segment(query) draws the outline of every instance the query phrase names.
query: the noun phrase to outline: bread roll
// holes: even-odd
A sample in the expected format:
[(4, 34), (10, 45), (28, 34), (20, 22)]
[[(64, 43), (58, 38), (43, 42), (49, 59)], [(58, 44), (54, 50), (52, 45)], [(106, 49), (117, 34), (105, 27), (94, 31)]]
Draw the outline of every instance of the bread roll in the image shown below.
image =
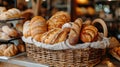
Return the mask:
[(91, 42), (97, 37), (98, 31), (98, 30), (95, 26), (91, 25), (85, 25), (82, 29), (81, 31), (80, 38), (83, 42)]
[(23, 36), (26, 38), (31, 36), (30, 27), (30, 21), (26, 21), (23, 26)]
[(70, 15), (68, 13), (61, 11), (60, 11), (56, 13), (47, 21), (48, 26), (48, 30), (50, 30), (54, 28), (61, 28), (63, 24), (64, 24), (70, 21)]
[(16, 25), (16, 29), (20, 32), (23, 32), (23, 23), (17, 23)]
[(4, 54), (3, 54), (5, 50), (6, 50), (8, 46), (5, 44), (1, 44), (0, 47), (0, 56), (4, 56)]
[(16, 55), (18, 52), (18, 50), (16, 46), (12, 44), (4, 51), (4, 56), (8, 56), (8, 57)]
[(17, 37), (18, 35), (18, 33), (15, 29), (11, 28), (7, 27), (9, 26), (3, 26), (2, 29), (3, 32), (12, 37)]
[(10, 36), (3, 32), (0, 32), (0, 39), (7, 40), (11, 39), (10, 38)]
[(82, 19), (79, 18), (75, 20), (70, 31), (68, 39), (70, 44), (73, 45), (77, 44), (79, 40), (79, 37), (82, 25)]
[(32, 38), (36, 40), (37, 41), (41, 41), (40, 38), (41, 40), (41, 35), (47, 31), (47, 26), (46, 21), (43, 17), (39, 16), (36, 16), (32, 18), (30, 24), (30, 30)]
[(53, 44), (61, 42), (66, 40), (68, 32), (69, 31), (66, 31), (62, 29), (58, 28), (53, 28), (55, 29), (52, 29), (42, 35), (41, 40), (43, 43), (49, 44)]
[(1, 14), (6, 11), (8, 10), (4, 7), (0, 7), (0, 14)]
[(9, 9), (9, 10), (5, 12), (0, 15), (0, 20), (4, 20), (12, 18), (18, 18), (22, 15), (21, 14), (20, 10), (19, 10), (15, 8), (11, 8), (13, 9)]

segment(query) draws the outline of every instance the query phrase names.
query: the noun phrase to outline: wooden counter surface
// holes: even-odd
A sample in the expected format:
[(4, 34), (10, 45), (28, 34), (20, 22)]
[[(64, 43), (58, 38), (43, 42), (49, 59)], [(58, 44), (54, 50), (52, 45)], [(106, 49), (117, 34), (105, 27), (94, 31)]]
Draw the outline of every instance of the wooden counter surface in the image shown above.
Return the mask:
[[(27, 58), (27, 56), (21, 56), (7, 60), (0, 59), (0, 67), (48, 67), (50, 66), (36, 63), (33, 61)], [(120, 61), (115, 60), (117, 59), (111, 58), (111, 62), (113, 62), (113, 63), (116, 67), (120, 67)], [(99, 64), (94, 67), (108, 67), (108, 66), (101, 63), (99, 63)]]

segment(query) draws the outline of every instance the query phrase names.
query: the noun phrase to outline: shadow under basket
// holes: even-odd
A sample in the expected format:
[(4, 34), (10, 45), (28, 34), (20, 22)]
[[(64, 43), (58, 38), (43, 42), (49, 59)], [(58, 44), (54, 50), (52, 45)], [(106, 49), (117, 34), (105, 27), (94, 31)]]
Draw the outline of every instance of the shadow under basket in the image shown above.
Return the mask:
[(26, 45), (26, 49), (28, 58), (29, 58), (35, 61), (36, 62), (43, 64), (49, 65), (51, 67), (92, 67), (99, 63), (101, 59), (105, 53), (105, 49), (99, 49), (89, 48), (79, 49), (75, 49), (59, 50), (52, 50), (46, 49), (39, 47), (35, 46), (37, 45), (29, 44), (27, 43)]

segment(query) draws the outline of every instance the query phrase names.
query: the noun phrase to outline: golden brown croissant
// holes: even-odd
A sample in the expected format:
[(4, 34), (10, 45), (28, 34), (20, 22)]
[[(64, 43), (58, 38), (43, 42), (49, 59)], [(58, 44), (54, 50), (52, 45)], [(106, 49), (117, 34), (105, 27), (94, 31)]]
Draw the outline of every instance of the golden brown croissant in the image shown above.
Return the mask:
[(63, 24), (64, 24), (70, 21), (70, 15), (68, 13), (61, 11), (60, 11), (56, 13), (47, 21), (48, 26), (48, 30), (50, 30), (54, 28), (61, 28)]
[(30, 24), (30, 29), (32, 38), (36, 40), (37, 41), (42, 41), (40, 39), (42, 34), (46, 32), (47, 30), (47, 26), (46, 21), (43, 17), (39, 16), (36, 16), (32, 18)]
[(13, 9), (9, 9), (9, 10), (5, 12), (0, 15), (1, 18), (0, 19), (3, 20), (4, 20), (12, 18), (18, 18), (22, 15), (21, 14), (20, 10), (19, 10), (15, 8), (11, 8)]
[(53, 44), (64, 41), (65, 40), (66, 40), (68, 32), (69, 31), (66, 31), (62, 29), (58, 28), (53, 28), (55, 29), (52, 29), (42, 35), (41, 40), (41, 42), (48, 44)]
[(4, 56), (4, 54), (3, 54), (5, 50), (6, 50), (8, 46), (5, 44), (1, 44), (0, 47), (0, 56)]
[(4, 51), (4, 56), (10, 56), (8, 57), (16, 55), (18, 52), (17, 46), (12, 44)]
[(7, 26), (3, 26), (2, 29), (3, 32), (12, 37), (17, 37), (18, 35), (18, 34), (17, 30), (13, 29), (14, 28), (10, 28)]
[(76, 19), (72, 25), (72, 27), (70, 31), (68, 39), (70, 44), (73, 45), (77, 44), (79, 40), (79, 37), (82, 25), (82, 19), (78, 18), (79, 19)]
[(85, 25), (82, 29), (81, 31), (80, 38), (83, 42), (92, 42), (96, 37), (98, 33), (98, 30), (95, 26), (91, 25)]

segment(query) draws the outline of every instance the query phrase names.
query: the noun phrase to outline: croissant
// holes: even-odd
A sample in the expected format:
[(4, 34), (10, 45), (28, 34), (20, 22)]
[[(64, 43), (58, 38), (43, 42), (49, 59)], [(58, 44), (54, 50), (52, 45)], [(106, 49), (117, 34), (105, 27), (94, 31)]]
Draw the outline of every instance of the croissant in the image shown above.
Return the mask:
[(56, 13), (47, 21), (48, 26), (48, 30), (50, 30), (54, 28), (61, 28), (63, 24), (64, 24), (70, 21), (70, 15), (68, 13), (61, 11), (60, 11)]
[(43, 33), (47, 31), (47, 26), (46, 21), (43, 17), (39, 16), (36, 16), (32, 18), (30, 24), (30, 30), (32, 38), (36, 40), (37, 41), (42, 41), (40, 40)]
[(7, 26), (3, 26), (2, 29), (3, 32), (12, 37), (17, 37), (18, 35), (18, 34), (17, 30), (13, 29), (14, 28), (10, 28)]
[(30, 27), (30, 21), (26, 21), (23, 26), (23, 36), (26, 38), (30, 36), (31, 36)]
[(18, 46), (17, 44), (18, 51), (21, 52), (25, 52), (25, 45), (23, 44), (19, 44)]
[(21, 14), (20, 10), (16, 9), (17, 8), (14, 8), (10, 9), (7, 11), (1, 14), (0, 17), (1, 20), (4, 20), (12, 18), (18, 18), (22, 15)]
[(96, 37), (98, 33), (98, 30), (95, 26), (91, 25), (85, 25), (82, 29), (81, 31), (80, 38), (83, 42), (92, 42)]
[(68, 31), (58, 28), (53, 28), (55, 29), (52, 29), (47, 32), (43, 34), (42, 33), (41, 42), (48, 44), (53, 44), (64, 41), (65, 40), (66, 40), (68, 32)]
[(18, 52), (17, 46), (16, 46), (12, 44), (4, 51), (4, 56), (10, 56), (8, 57), (16, 55)]
[(8, 46), (5, 44), (1, 44), (0, 47), (0, 56), (1, 56), (5, 55), (2, 53), (6, 50)]

